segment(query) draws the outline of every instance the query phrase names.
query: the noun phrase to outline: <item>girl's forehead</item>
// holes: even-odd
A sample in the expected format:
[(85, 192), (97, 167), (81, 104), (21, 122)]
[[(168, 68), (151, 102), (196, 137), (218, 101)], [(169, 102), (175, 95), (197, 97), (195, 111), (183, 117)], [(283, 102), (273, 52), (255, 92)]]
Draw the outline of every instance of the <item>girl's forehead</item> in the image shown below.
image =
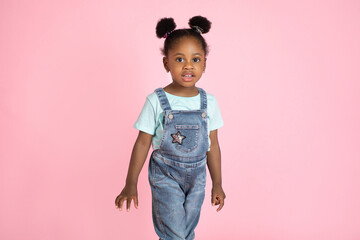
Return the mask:
[(200, 50), (203, 52), (202, 46), (201, 42), (197, 39), (193, 37), (183, 37), (181, 38), (180, 38), (176, 41), (173, 44), (169, 50), (170, 51), (174, 51), (182, 49), (188, 49), (186, 50), (195, 49), (198, 51)]

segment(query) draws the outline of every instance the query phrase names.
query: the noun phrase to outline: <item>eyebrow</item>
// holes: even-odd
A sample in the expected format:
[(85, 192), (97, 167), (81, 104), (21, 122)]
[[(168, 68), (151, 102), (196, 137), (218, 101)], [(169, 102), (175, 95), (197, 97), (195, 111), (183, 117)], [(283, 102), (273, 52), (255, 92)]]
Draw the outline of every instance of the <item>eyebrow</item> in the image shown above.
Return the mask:
[[(172, 56), (180, 55), (185, 56), (185, 54), (181, 53), (177, 53)], [(202, 56), (202, 54), (200, 53), (195, 53), (192, 55), (198, 55)]]

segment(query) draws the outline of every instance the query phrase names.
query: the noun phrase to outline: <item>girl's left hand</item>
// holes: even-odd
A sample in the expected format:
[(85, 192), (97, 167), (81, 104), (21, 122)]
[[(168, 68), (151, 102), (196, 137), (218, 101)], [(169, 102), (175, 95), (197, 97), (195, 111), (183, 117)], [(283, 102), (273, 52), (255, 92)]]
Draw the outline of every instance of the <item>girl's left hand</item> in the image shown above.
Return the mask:
[(211, 202), (213, 206), (218, 205), (220, 205), (219, 206), (216, 211), (218, 212), (223, 208), (224, 204), (224, 200), (226, 197), (226, 196), (222, 188), (222, 186), (213, 186), (212, 190), (211, 201)]

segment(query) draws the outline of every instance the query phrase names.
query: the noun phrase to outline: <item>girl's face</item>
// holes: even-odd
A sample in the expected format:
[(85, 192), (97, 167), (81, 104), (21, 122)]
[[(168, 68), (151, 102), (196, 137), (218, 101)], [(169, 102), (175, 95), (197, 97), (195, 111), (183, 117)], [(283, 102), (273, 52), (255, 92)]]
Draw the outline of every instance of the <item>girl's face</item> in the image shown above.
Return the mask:
[(197, 81), (201, 78), (202, 74), (205, 70), (206, 64), (206, 60), (205, 56), (204, 51), (200, 42), (196, 39), (192, 37), (183, 37), (176, 42), (168, 51), (168, 55), (162, 59), (165, 67), (166, 71), (171, 73), (173, 84), (179, 85), (183, 87), (194, 87)]

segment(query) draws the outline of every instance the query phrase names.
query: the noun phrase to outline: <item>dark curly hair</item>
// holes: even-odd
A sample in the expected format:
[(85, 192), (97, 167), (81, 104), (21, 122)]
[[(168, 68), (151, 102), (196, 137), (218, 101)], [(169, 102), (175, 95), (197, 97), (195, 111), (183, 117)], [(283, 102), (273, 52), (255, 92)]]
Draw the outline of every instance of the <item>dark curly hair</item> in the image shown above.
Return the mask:
[(188, 23), (191, 28), (177, 29), (175, 31), (176, 25), (173, 18), (163, 18), (158, 21), (156, 28), (156, 34), (158, 38), (165, 38), (164, 46), (161, 50), (163, 55), (167, 57), (168, 51), (177, 41), (177, 40), (183, 37), (193, 37), (200, 41), (206, 57), (208, 53), (208, 46), (204, 38), (203, 38), (202, 34), (209, 32), (211, 25), (210, 21), (204, 17), (200, 16), (195, 16), (190, 19)]

